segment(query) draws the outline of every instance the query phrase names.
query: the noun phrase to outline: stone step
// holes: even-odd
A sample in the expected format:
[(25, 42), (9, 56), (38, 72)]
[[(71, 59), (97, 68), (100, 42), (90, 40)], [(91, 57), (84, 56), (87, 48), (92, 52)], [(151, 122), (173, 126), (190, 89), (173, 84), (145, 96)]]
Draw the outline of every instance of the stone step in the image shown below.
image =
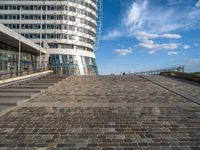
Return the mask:
[(10, 98), (0, 98), (0, 106), (17, 106), (19, 102), (20, 102), (27, 99), (28, 98), (18, 98), (12, 97)]
[(1, 91), (6, 92), (30, 92), (37, 93), (41, 92), (41, 89), (27, 89), (13, 88), (7, 88), (5, 89), (0, 89), (0, 93)]
[(46, 81), (53, 82), (51, 81), (58, 82), (62, 80), (64, 79), (41, 79), (37, 81)]
[[(52, 83), (53, 84), (58, 82), (59, 81), (54, 81), (42, 80), (37, 80), (35, 81), (31, 81), (34, 83)], [(30, 83), (29, 81), (28, 83)]]
[(29, 92), (25, 92), (27, 91), (21, 92), (17, 92), (19, 91), (15, 92), (11, 91), (12, 92), (8, 91), (0, 91), (0, 96), (9, 95), (30, 95), (35, 93), (39, 93), (37, 92), (31, 92), (33, 91)]
[(27, 94), (27, 93), (31, 94), (38, 93), (38, 91), (40, 92), (40, 90), (39, 90), (35, 91), (31, 90), (33, 91), (28, 91), (25, 89), (26, 90), (20, 89), (16, 90), (10, 89), (0, 89), (0, 96), (1, 94), (5, 94), (12, 93), (10, 94), (22, 93), (23, 95), (23, 93)]
[(51, 75), (53, 76), (49, 76), (41, 78), (40, 78), (33, 80), (31, 80), (14, 85), (14, 84), (9, 87), (3, 88), (0, 89), (0, 112), (2, 109), (2, 111), (7, 109), (11, 107), (12, 106), (17, 106), (19, 103), (29, 99), (33, 96), (37, 94), (37, 93), (41, 93), (42, 90), (46, 89), (51, 86), (52, 86), (60, 81), (62, 81), (67, 76)]
[(5, 98), (21, 98), (19, 99), (26, 98), (31, 98), (31, 95), (14, 95), (8, 94), (10, 95), (0, 95), (0, 99)]
[(43, 86), (45, 85), (41, 86), (38, 86), (34, 85), (36, 86), (30, 85), (19, 85), (21, 86), (16, 86), (13, 88), (24, 89), (24, 88), (27, 89), (25, 88), (30, 89), (46, 89), (50, 86)]
[(36, 86), (34, 85), (39, 86), (51, 86), (55, 84), (53, 83), (37, 83), (32, 82), (28, 83), (23, 83), (18, 85), (31, 85)]
[(8, 109), (13, 108), (10, 106), (0, 106), (0, 113)]
[(5, 91), (0, 91), (0, 97), (3, 96), (29, 96), (36, 93), (38, 92), (5, 92), (7, 91), (3, 92)]

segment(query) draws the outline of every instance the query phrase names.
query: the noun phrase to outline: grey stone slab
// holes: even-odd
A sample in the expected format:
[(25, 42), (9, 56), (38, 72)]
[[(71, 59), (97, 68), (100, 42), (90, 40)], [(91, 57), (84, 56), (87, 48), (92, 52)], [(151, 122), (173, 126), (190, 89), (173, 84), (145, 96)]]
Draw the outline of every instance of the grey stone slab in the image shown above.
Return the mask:
[(0, 89), (0, 92), (24, 92), (22, 93), (26, 92), (30, 92), (33, 93), (31, 92), (36, 93), (41, 92), (41, 90), (39, 89), (27, 89), (13, 88), (3, 88), (5, 89)]
[[(147, 149), (190, 149), (198, 148), (199, 144), (200, 126), (200, 106), (173, 92), (168, 90), (145, 79), (137, 76), (133, 77), (125, 76), (96, 76), (76, 77), (74, 76), (60, 82), (39, 95), (22, 104), (0, 118), (0, 147), (9, 147), (14, 149), (21, 146), (22, 147), (40, 149), (103, 149), (107, 150), (112, 149), (140, 149), (138, 150)], [(171, 81), (165, 78), (155, 77), (155, 79), (166, 84)], [(180, 83), (175, 83), (183, 87), (188, 90), (187, 85)], [(192, 87), (197, 96), (198, 87)]]
[(28, 98), (17, 98), (14, 97), (10, 98), (0, 98), (0, 106), (17, 106), (18, 103), (27, 99)]
[(31, 91), (22, 91), (24, 90), (20, 91), (21, 90), (17, 91), (0, 91), (0, 96), (14, 96), (12, 95), (17, 96), (27, 96), (28, 94), (28, 96), (39, 92)]
[(10, 106), (0, 106), (0, 113), (8, 109), (13, 108)]

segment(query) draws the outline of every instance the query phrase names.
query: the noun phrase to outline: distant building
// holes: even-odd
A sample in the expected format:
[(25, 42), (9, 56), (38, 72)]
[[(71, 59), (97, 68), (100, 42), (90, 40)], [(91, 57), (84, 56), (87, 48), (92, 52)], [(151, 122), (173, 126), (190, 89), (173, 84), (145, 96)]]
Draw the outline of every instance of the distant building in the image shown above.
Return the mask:
[(51, 68), (54, 72), (59, 74), (80, 75), (94, 75), (98, 74), (94, 50), (95, 38), (96, 40), (98, 9), (98, 0), (0, 0), (0, 23), (1, 23), (19, 33), (23, 36), (44, 47), (48, 47), (49, 59)]

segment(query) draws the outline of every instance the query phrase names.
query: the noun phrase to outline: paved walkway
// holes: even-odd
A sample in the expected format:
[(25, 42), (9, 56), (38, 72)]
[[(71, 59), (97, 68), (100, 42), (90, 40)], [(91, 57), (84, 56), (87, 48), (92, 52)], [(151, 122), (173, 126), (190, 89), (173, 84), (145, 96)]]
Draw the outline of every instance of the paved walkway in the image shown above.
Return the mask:
[[(0, 118), (0, 149), (47, 149), (51, 150), (58, 149), (78, 149), (83, 150), (92, 149), (113, 150), (111, 149), (126, 150), (132, 149), (143, 150), (154, 150), (161, 149), (166, 150), (170, 149), (175, 150), (195, 150), (200, 149), (200, 106), (185, 98), (159, 86), (143, 78), (136, 76), (132, 77), (116, 76), (98, 76), (96, 77), (70, 77), (66, 79), (61, 83), (54, 86), (43, 93), (27, 102), (22, 104)], [(162, 77), (152, 77), (153, 79), (163, 83), (170, 88), (174, 88), (181, 87), (178, 89), (183, 91), (195, 98), (200, 98), (200, 86), (184, 82)]]
[(200, 100), (200, 88), (197, 88), (198, 85), (199, 87), (199, 84), (197, 83), (195, 84), (194, 82), (180, 79), (172, 78), (168, 78), (161, 76), (149, 76), (148, 78), (165, 86), (173, 90), (175, 90), (181, 92), (182, 92), (195, 98), (199, 100)]

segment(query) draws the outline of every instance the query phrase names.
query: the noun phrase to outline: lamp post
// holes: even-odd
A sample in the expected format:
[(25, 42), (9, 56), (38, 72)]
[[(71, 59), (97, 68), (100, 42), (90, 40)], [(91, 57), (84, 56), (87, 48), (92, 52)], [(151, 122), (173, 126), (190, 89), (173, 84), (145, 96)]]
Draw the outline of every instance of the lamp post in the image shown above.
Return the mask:
[(40, 50), (39, 63), (39, 69), (41, 69), (42, 68), (41, 63), (41, 53), (42, 39), (42, 7), (41, 5), (40, 16)]
[(21, 30), (21, 6), (20, 8), (20, 13), (19, 18), (20, 16), (19, 21), (19, 40), (18, 53), (18, 75), (20, 75), (21, 69), (21, 34), (20, 36)]

